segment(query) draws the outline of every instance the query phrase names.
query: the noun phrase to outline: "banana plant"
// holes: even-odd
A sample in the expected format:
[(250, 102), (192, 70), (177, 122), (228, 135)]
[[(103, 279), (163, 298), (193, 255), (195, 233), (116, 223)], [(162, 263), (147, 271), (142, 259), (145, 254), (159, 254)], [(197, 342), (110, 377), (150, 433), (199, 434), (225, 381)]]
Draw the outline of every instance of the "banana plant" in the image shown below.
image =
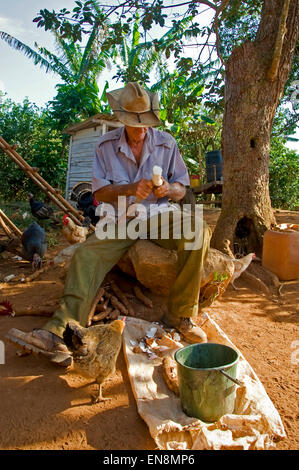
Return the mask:
[(120, 45), (116, 47), (116, 59), (115, 61), (117, 68), (116, 76), (112, 77), (127, 83), (134, 80), (144, 84), (149, 81), (149, 74), (157, 62), (158, 58), (158, 54), (154, 47), (152, 42), (141, 42), (140, 23), (138, 12), (137, 14), (132, 29), (131, 35), (129, 34), (123, 37), (123, 39)]
[(58, 129), (62, 129), (71, 123), (76, 122), (98, 112), (101, 112), (108, 107), (101, 102), (101, 98), (98, 96), (99, 90), (97, 83), (98, 78), (108, 65), (111, 57), (115, 51), (102, 48), (103, 25), (95, 21), (86, 44), (83, 48), (80, 43), (76, 43), (62, 36), (53, 27), (50, 31), (55, 36), (56, 49), (56, 53), (51, 52), (46, 48), (35, 43), (34, 49), (15, 38), (4, 31), (0, 31), (0, 39), (4, 40), (8, 45), (17, 50), (24, 53), (35, 65), (39, 65), (47, 73), (51, 72), (59, 76), (63, 83), (56, 86), (58, 91), (56, 96), (53, 100), (49, 102), (49, 110), (53, 115), (55, 125)]
[(0, 31), (0, 39), (4, 40), (9, 46), (23, 53), (37, 65), (44, 69), (46, 73), (51, 72), (59, 76), (67, 84), (87, 82), (94, 83), (101, 72), (105, 69), (110, 56), (109, 51), (101, 51), (101, 44), (99, 40), (99, 24), (95, 24), (86, 45), (83, 49), (78, 43), (74, 43), (61, 37), (55, 30), (50, 30), (54, 36), (57, 48), (57, 53), (55, 54), (35, 43), (36, 50), (25, 44), (16, 38), (3, 31)]

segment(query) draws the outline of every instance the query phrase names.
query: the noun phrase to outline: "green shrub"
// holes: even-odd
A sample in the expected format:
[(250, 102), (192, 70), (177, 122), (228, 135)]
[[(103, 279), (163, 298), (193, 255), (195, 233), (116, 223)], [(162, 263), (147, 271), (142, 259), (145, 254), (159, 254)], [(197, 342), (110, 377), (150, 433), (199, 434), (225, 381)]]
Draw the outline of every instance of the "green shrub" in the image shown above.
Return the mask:
[(285, 145), (285, 140), (279, 138), (275, 138), (271, 140), (270, 163), (269, 169), (270, 177), (270, 182), (269, 186), (271, 199), (273, 207), (294, 210), (299, 204), (299, 157), (296, 151), (288, 149)]
[[(35, 104), (30, 103), (27, 98), (20, 104), (15, 103), (0, 93), (0, 134), (10, 145), (17, 144), (17, 151), (26, 161), (30, 165), (34, 167), (38, 167), (40, 175), (52, 186), (56, 188), (64, 189), (67, 170), (67, 154), (66, 150), (63, 146), (63, 140), (60, 132), (51, 128), (47, 110), (38, 108)], [(39, 197), (42, 193), (34, 182), (0, 149), (0, 176), (1, 180), (0, 191), (0, 199), (9, 200), (16, 199), (21, 200), (25, 198), (28, 192), (32, 192)]]

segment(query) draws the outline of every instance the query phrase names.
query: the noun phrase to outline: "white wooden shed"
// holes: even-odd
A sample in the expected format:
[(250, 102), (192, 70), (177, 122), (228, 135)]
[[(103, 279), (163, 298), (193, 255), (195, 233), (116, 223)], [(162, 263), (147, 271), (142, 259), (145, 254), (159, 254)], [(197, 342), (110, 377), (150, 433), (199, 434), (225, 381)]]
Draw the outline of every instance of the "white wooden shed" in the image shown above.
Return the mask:
[(92, 167), (95, 147), (101, 135), (118, 127), (124, 126), (114, 116), (105, 114), (97, 114), (84, 121), (74, 125), (70, 126), (64, 130), (64, 133), (71, 135), (69, 151), (68, 166), (65, 197), (66, 200), (70, 201), (71, 190), (76, 183), (83, 182), (92, 182)]

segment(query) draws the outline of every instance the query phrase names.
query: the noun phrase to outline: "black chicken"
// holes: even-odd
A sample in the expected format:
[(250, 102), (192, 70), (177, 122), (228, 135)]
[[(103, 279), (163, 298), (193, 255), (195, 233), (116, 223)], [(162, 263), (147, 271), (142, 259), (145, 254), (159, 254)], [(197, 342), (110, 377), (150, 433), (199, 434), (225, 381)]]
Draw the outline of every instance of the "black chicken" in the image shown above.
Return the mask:
[(33, 194), (29, 193), (28, 195), (31, 209), (31, 212), (34, 216), (40, 220), (50, 219), (56, 224), (60, 223), (59, 222), (54, 216), (54, 212), (52, 208), (48, 206), (44, 203), (33, 198)]
[(91, 223), (91, 224), (96, 225), (100, 217), (95, 215), (96, 207), (96, 203), (94, 198), (91, 192), (86, 192), (78, 199), (77, 206), (78, 209), (83, 211), (83, 215), (87, 220), (89, 219)]
[(24, 257), (28, 260), (32, 262), (32, 269), (40, 269), (42, 264), (42, 259), (45, 254), (47, 250), (46, 232), (34, 221), (23, 233), (21, 239), (23, 247), (23, 251)]

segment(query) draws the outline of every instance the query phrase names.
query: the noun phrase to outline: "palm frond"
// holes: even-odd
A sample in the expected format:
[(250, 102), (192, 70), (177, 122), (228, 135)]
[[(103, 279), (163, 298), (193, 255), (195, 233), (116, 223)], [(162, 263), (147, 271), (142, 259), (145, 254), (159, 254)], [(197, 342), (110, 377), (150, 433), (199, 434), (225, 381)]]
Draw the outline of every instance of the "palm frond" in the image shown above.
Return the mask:
[(63, 61), (72, 71), (74, 74), (77, 73), (80, 67), (82, 56), (81, 48), (73, 42), (68, 42), (63, 39), (57, 32), (58, 31), (53, 31), (55, 38), (57, 46), (57, 51), (59, 55), (59, 59)]
[(95, 22), (84, 50), (83, 56), (81, 62), (80, 68), (78, 72), (78, 79), (80, 82), (83, 78), (84, 74), (88, 70), (90, 61), (92, 57), (97, 51), (96, 52), (97, 47), (95, 47), (98, 40), (98, 34), (100, 26), (100, 22), (99, 21), (95, 21)]
[(40, 54), (22, 42), (7, 33), (0, 31), (0, 39), (4, 40), (9, 46), (19, 51), (24, 53), (28, 58), (33, 60), (34, 64), (46, 69), (46, 73), (51, 72), (57, 73), (57, 72), (51, 63), (47, 60)]
[(58, 74), (61, 78), (67, 82), (68, 82), (72, 81), (73, 77), (73, 75), (69, 69), (67, 67), (67, 63), (63, 63), (58, 57), (43, 47), (40, 47), (36, 42), (35, 45), (38, 49), (41, 55), (42, 55), (47, 58), (52, 67), (53, 71)]
[(133, 27), (132, 42), (132, 49), (138, 45), (140, 41), (139, 23), (139, 16), (137, 12), (136, 17), (136, 19), (135, 19)]

